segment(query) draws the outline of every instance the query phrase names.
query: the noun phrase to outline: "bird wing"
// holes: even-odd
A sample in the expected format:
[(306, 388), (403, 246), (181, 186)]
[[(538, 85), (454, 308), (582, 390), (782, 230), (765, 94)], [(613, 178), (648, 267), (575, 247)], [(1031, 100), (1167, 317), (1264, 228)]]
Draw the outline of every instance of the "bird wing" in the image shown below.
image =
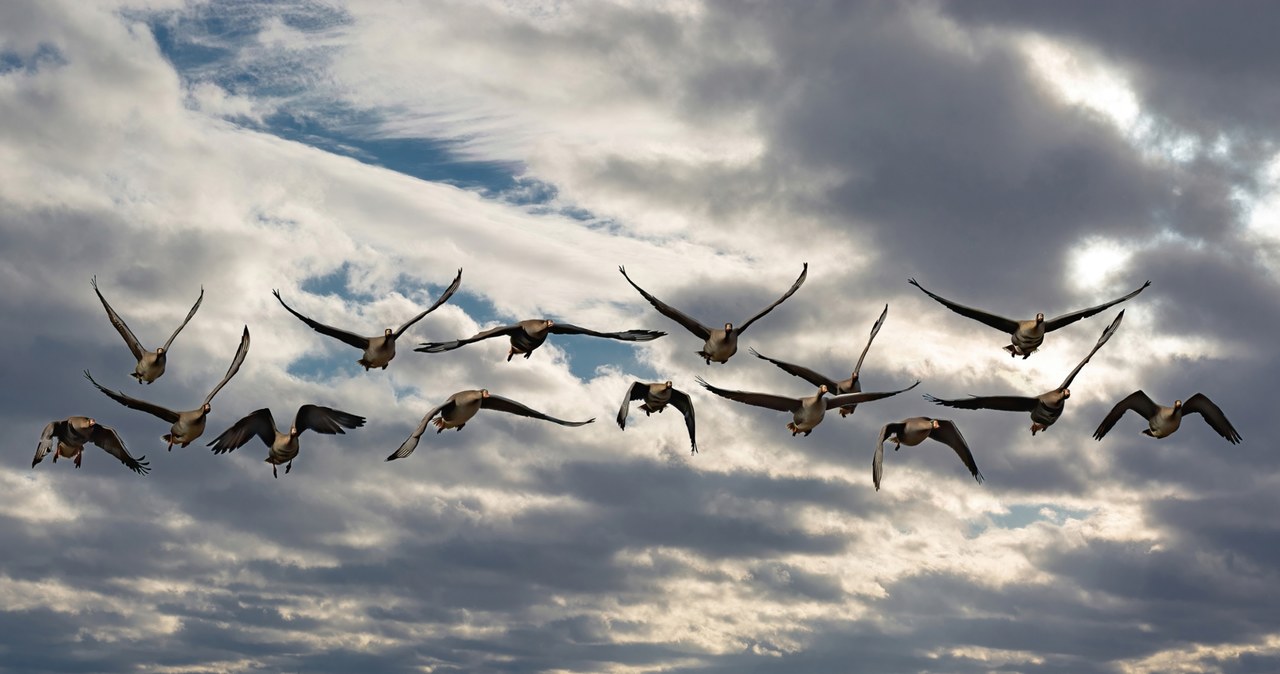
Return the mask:
[(1123, 309), (1113, 321), (1103, 332), (1093, 348), (1089, 353), (1073, 370), (1062, 383), (1058, 389), (1059, 390), (1068, 388), (1076, 375), (1097, 351), (1108, 341), (1118, 328), (1122, 320), (1124, 313)]
[(1045, 321), (1044, 328), (1046, 333), (1060, 328), (1080, 320), (1097, 314), (1114, 305), (1130, 299), (1137, 295), (1152, 283), (1148, 280), (1143, 286), (1124, 296), (1097, 306), (1062, 315)]
[(150, 471), (149, 462), (145, 461), (145, 456), (134, 457), (129, 453), (117, 432), (113, 429), (99, 424), (95, 424), (89, 438), (91, 442), (115, 457), (127, 467), (136, 473), (144, 475)]
[(678, 390), (672, 389), (671, 392), (670, 405), (680, 411), (684, 417), (691, 441), (692, 454), (698, 452), (696, 441), (695, 422), (695, 415), (692, 400), (687, 394)]
[(367, 349), (369, 342), (368, 338), (340, 329), (320, 323), (301, 314), (285, 303), (278, 290), (273, 290), (274, 296), (278, 299), (282, 306), (292, 314), (314, 330), (321, 334), (335, 338), (351, 346), (362, 349)]
[(619, 266), (619, 270), (627, 281), (660, 313), (680, 324), (696, 336), (704, 340), (709, 338), (711, 334), (711, 329), (703, 325), (695, 319), (663, 302), (641, 288), (632, 281), (626, 273), (624, 266)]
[(244, 445), (252, 438), (256, 436), (269, 448), (274, 444), (276, 432), (276, 426), (269, 408), (263, 408), (251, 413), (239, 420), (216, 438), (208, 443), (215, 454), (223, 454), (234, 450)]
[(629, 412), (630, 402), (645, 398), (649, 389), (649, 385), (636, 381), (631, 386), (619, 410), (617, 417), (617, 422), (620, 428), (625, 429), (625, 423)]
[(221, 381), (214, 387), (204, 400), (204, 404), (209, 404), (217, 393), (223, 388), (238, 371), (246, 356), (250, 345), (250, 334), (246, 324), (244, 328), (240, 344), (231, 364)]
[(616, 332), (600, 332), (565, 323), (553, 323), (548, 329), (548, 333), (572, 335), (576, 334), (627, 341), (651, 341), (667, 334), (665, 332), (649, 330), (632, 330)]
[(66, 420), (49, 422), (43, 429), (32, 463), (33, 469), (50, 451), (55, 449), (55, 437), (61, 435), (65, 430)]
[(763, 407), (780, 411), (793, 412), (801, 406), (801, 400), (794, 398), (770, 394), (722, 389), (709, 384), (699, 376), (695, 380), (709, 391), (726, 398), (751, 405)]
[(740, 334), (746, 330), (750, 325), (771, 311), (795, 293), (801, 286), (807, 278), (807, 261), (803, 266), (802, 272), (791, 286), (780, 298), (746, 321), (736, 326), (736, 332)]
[(402, 444), (397, 450), (387, 457), (386, 462), (407, 457), (412, 454), (431, 421), (435, 416), (455, 405), (453, 398), (432, 409), (423, 417), (415, 430)]
[(873, 458), (873, 482), (876, 490), (879, 491), (882, 475), (882, 470), (884, 447), (885, 441), (892, 435), (896, 434), (901, 435), (905, 429), (905, 422), (895, 422), (883, 426), (880, 432), (875, 452)]
[(145, 354), (145, 350), (141, 345), (139, 341), (126, 324), (112, 308), (100, 291), (96, 282), (96, 276), (93, 276), (91, 283), (97, 295), (106, 311), (110, 321), (115, 328), (125, 341), (128, 347), (135, 358), (141, 360)]
[(503, 397), (491, 394), (481, 399), (481, 408), (505, 412), (527, 417), (551, 422), (565, 426), (577, 427), (594, 422), (594, 418), (578, 422), (568, 421), (549, 416), (526, 406), (520, 403)]
[(308, 404), (301, 406), (296, 413), (294, 425), (300, 435), (304, 430), (311, 430), (324, 434), (345, 434), (344, 428), (351, 429), (363, 426), (365, 422), (364, 417), (327, 407)]
[(1127, 410), (1132, 409), (1144, 418), (1149, 419), (1157, 413), (1159, 406), (1146, 395), (1144, 391), (1138, 390), (1121, 400), (1109, 411), (1093, 434), (1095, 440), (1101, 440), (1114, 426)]
[(414, 350), (419, 352), (436, 353), (452, 350), (479, 341), (498, 336), (508, 336), (523, 329), (518, 323), (513, 325), (501, 326), (482, 331), (469, 338), (444, 342), (434, 342), (422, 343)]
[(1206, 396), (1200, 393), (1196, 393), (1185, 401), (1182, 406), (1182, 414), (1200, 414), (1209, 425), (1220, 435), (1233, 444), (1237, 444), (1243, 439), (1227, 419), (1221, 409)]
[(937, 419), (938, 427), (930, 432), (929, 437), (951, 447), (969, 470), (978, 483), (982, 483), (984, 479), (977, 466), (974, 458), (968, 445), (957, 426), (950, 420)]
[(853, 372), (855, 376), (860, 372), (860, 369), (872, 343), (882, 326), (888, 311), (888, 304), (886, 304), (884, 309), (870, 331), (870, 336), (858, 360)]
[(107, 389), (94, 380), (89, 371), (85, 370), (84, 375), (97, 389), (120, 404), (129, 408), (145, 412), (172, 424), (178, 422), (180, 414), (177, 412), (153, 403), (146, 402), (126, 395), (121, 392)]
[(918, 380), (910, 386), (896, 391), (882, 392), (862, 392), (839, 395), (824, 398), (825, 405), (828, 410), (852, 404), (858, 404), (890, 397), (915, 388), (921, 382)]
[(931, 402), (944, 406), (963, 409), (988, 409), (993, 410), (1030, 412), (1035, 408), (1039, 399), (1035, 397), (1011, 396), (973, 396), (963, 399), (943, 400), (927, 394), (924, 397)]
[(393, 338), (399, 338), (408, 328), (421, 319), (438, 308), (450, 299), (460, 285), (462, 270), (460, 267), (455, 278), (436, 302), (427, 309), (409, 320), (398, 328), (393, 334)]
[(804, 367), (770, 358), (761, 354), (752, 347), (750, 350), (752, 354), (761, 359), (768, 361), (791, 375), (799, 377), (816, 386), (826, 385), (830, 391), (835, 391), (838, 384), (833, 380), (822, 375), (813, 370)]
[(189, 322), (192, 318), (202, 303), (204, 292), (203, 287), (201, 287), (200, 295), (190, 310), (182, 323), (172, 334), (164, 344), (163, 347), (166, 352), (169, 350), (171, 344), (176, 337)]
[(987, 325), (1004, 333), (1009, 334), (1015, 333), (1019, 326), (1019, 321), (1003, 317), (959, 304), (941, 297), (924, 288), (912, 277), (908, 282), (915, 286), (928, 295), (954, 312)]

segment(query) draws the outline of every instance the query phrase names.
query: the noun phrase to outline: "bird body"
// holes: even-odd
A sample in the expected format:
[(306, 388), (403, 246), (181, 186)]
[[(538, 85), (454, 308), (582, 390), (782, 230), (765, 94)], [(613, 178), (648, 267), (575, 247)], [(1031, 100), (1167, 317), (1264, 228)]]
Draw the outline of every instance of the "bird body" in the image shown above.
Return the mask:
[(915, 446), (930, 438), (947, 445), (953, 449), (979, 484), (984, 480), (970, 449), (958, 428), (952, 421), (925, 417), (912, 417), (899, 422), (887, 424), (881, 429), (873, 459), (873, 482), (877, 492), (880, 488), (883, 471), (883, 449), (885, 441), (893, 441), (896, 452), (901, 445)]
[(472, 417), (481, 409), (488, 409), (551, 422), (564, 426), (576, 427), (594, 422), (594, 418), (578, 422), (562, 420), (542, 413), (513, 400), (492, 394), (486, 389), (460, 391), (450, 396), (445, 403), (433, 408), (424, 415), (415, 431), (407, 438), (397, 450), (387, 457), (387, 461), (404, 458), (412, 454), (428, 426), (434, 424), (438, 433), (450, 428), (461, 430)]
[(163, 345), (152, 351), (145, 349), (129, 328), (109, 304), (98, 288), (95, 275), (91, 283), (113, 326), (125, 341), (131, 352), (137, 360), (134, 371), (131, 375), (140, 383), (150, 384), (164, 374), (166, 366), (168, 350), (178, 334), (192, 318), (202, 303), (204, 291), (202, 286), (200, 295), (181, 324)]
[(698, 376), (697, 382), (709, 391), (726, 398), (747, 404), (792, 413), (792, 421), (787, 424), (787, 429), (792, 431), (792, 436), (802, 433), (807, 436), (821, 423), (827, 410), (847, 405), (872, 401), (892, 396), (915, 387), (919, 382), (899, 391), (866, 393), (856, 393), (827, 397), (829, 390), (826, 385), (820, 385), (816, 393), (810, 396), (795, 398), (764, 393), (729, 390), (715, 387)]
[(269, 409), (260, 409), (241, 419), (208, 444), (215, 454), (224, 454), (239, 448), (256, 436), (269, 448), (268, 455), (265, 461), (273, 465), (273, 476), (278, 477), (277, 466), (285, 463), (287, 475), (291, 470), (292, 462), (300, 452), (299, 435), (308, 429), (325, 434), (345, 434), (344, 428), (352, 429), (364, 426), (365, 418), (328, 407), (306, 404), (298, 409), (293, 424), (288, 431), (283, 433), (278, 430)]
[(1099, 425), (1094, 434), (1094, 439), (1101, 440), (1125, 412), (1131, 410), (1147, 419), (1149, 427), (1141, 433), (1157, 439), (1168, 437), (1179, 429), (1185, 414), (1199, 414), (1212, 429), (1233, 445), (1239, 443), (1242, 438), (1219, 407), (1203, 394), (1196, 393), (1185, 401), (1176, 400), (1172, 406), (1160, 406), (1153, 401), (1141, 390), (1137, 390), (1116, 404)]
[(681, 412), (685, 419), (691, 443), (691, 453), (697, 453), (694, 409), (691, 400), (687, 394), (674, 388), (671, 381), (647, 384), (637, 381), (632, 384), (618, 412), (617, 423), (624, 431), (630, 403), (636, 400), (643, 400), (642, 404), (638, 406), (648, 416), (654, 413), (661, 413), (669, 405)]
[(145, 475), (149, 472), (149, 462), (145, 461), (145, 456), (134, 458), (128, 451), (118, 434), (114, 429), (100, 425), (92, 418), (81, 416), (72, 416), (63, 420), (50, 422), (44, 428), (32, 462), (32, 468), (42, 461), (45, 455), (53, 450), (55, 464), (59, 457), (72, 459), (76, 468), (81, 466), (85, 443), (91, 443), (97, 445), (120, 460), (125, 466), (137, 473)]

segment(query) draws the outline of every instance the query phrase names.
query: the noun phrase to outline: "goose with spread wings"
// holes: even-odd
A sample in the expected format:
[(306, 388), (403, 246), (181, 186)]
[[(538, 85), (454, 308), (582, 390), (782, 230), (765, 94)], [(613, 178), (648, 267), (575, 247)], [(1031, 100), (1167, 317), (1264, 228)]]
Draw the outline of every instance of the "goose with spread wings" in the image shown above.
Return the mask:
[(813, 395), (801, 398), (794, 398), (772, 394), (729, 390), (716, 387), (697, 376), (696, 381), (709, 391), (723, 397), (750, 405), (792, 413), (794, 421), (787, 423), (787, 429), (792, 431), (793, 436), (802, 432), (807, 437), (823, 419), (826, 411), (846, 405), (873, 401), (893, 396), (911, 389), (918, 385), (919, 380), (909, 387), (900, 390), (887, 392), (855, 393), (825, 397), (829, 392), (827, 385), (820, 385), (817, 392)]
[(735, 327), (733, 323), (725, 323), (723, 329), (713, 329), (702, 324), (688, 315), (658, 299), (634, 283), (627, 274), (624, 267), (620, 265), (619, 270), (626, 279), (657, 311), (680, 324), (696, 336), (705, 340), (704, 347), (697, 353), (706, 360), (708, 365), (713, 361), (723, 364), (737, 352), (738, 338), (751, 324), (767, 314), (796, 292), (804, 282), (807, 276), (807, 263), (804, 263), (802, 272), (789, 289), (777, 300), (744, 322)]
[(958, 428), (951, 420), (937, 419), (925, 417), (912, 417), (899, 422), (887, 424), (881, 429), (873, 459), (873, 482), (877, 492), (880, 488), (883, 470), (884, 443), (888, 440), (895, 444), (895, 452), (899, 449), (900, 445), (915, 446), (929, 438), (947, 445), (953, 449), (980, 485), (984, 480), (968, 445)]
[(281, 297), (279, 290), (272, 291), (283, 307), (318, 333), (334, 338), (363, 351), (362, 357), (357, 362), (367, 370), (377, 368), (386, 369), (389, 363), (396, 355), (395, 342), (406, 330), (449, 300), (459, 287), (463, 269), (459, 269), (455, 278), (436, 302), (426, 310), (421, 312), (394, 330), (389, 327), (384, 330), (384, 334), (368, 337), (361, 336), (354, 333), (320, 323), (301, 314), (287, 305)]
[(111, 323), (125, 341), (132, 354), (137, 360), (135, 370), (131, 375), (140, 383), (151, 384), (165, 372), (168, 351), (175, 338), (192, 318), (202, 303), (204, 292), (202, 287), (198, 298), (183, 321), (163, 345), (152, 351), (145, 349), (130, 329), (110, 305), (100, 291), (94, 275), (91, 283), (107, 314)]
[(1101, 440), (1127, 411), (1131, 410), (1148, 420), (1148, 428), (1142, 431), (1143, 434), (1157, 439), (1167, 437), (1177, 431), (1185, 414), (1199, 414), (1211, 428), (1230, 443), (1237, 444), (1243, 439), (1217, 405), (1201, 393), (1196, 393), (1185, 401), (1176, 399), (1172, 407), (1161, 406), (1150, 399), (1144, 391), (1137, 390), (1116, 404), (1099, 425), (1093, 435), (1094, 439)]
[(32, 462), (33, 469), (50, 451), (54, 452), (53, 463), (57, 461), (59, 457), (72, 459), (76, 469), (81, 466), (85, 443), (92, 443), (118, 459), (127, 467), (136, 473), (144, 475), (150, 471), (149, 462), (145, 461), (145, 456), (134, 457), (130, 454), (116, 431), (112, 428), (100, 425), (95, 419), (82, 416), (72, 416), (62, 420), (50, 422), (44, 428)]
[(266, 408), (255, 411), (241, 419), (208, 444), (216, 455), (228, 453), (246, 444), (254, 437), (258, 437), (270, 450), (265, 461), (272, 464), (273, 476), (278, 478), (278, 465), (286, 464), (286, 475), (290, 472), (293, 461), (300, 452), (299, 435), (308, 429), (323, 434), (345, 434), (344, 429), (354, 429), (364, 425), (366, 418), (332, 408), (305, 403), (298, 409), (293, 423), (286, 434), (278, 431), (270, 410)]
[(87, 369), (83, 374), (96, 388), (109, 397), (124, 406), (150, 414), (172, 424), (170, 431), (162, 437), (168, 444), (167, 450), (171, 451), (173, 444), (179, 444), (184, 448), (202, 435), (205, 429), (208, 415), (211, 411), (211, 400), (230, 380), (238, 371), (247, 353), (250, 342), (249, 329), (245, 326), (239, 347), (228, 370), (220, 382), (210, 391), (199, 408), (193, 410), (178, 412), (162, 406), (128, 396), (122, 392), (109, 390), (95, 381)]
[(1003, 347), (1013, 357), (1020, 355), (1025, 359), (1041, 346), (1046, 333), (1059, 329), (1080, 320), (1097, 314), (1119, 303), (1129, 300), (1143, 291), (1151, 282), (1147, 281), (1135, 291), (1100, 305), (1065, 314), (1051, 319), (1046, 319), (1044, 313), (1038, 313), (1034, 319), (1026, 320), (1017, 320), (1003, 317), (980, 310), (962, 305), (938, 296), (922, 286), (912, 277), (908, 282), (954, 312), (977, 321), (1010, 335), (1011, 344)]
[(694, 408), (690, 397), (685, 393), (674, 388), (670, 380), (658, 383), (644, 383), (636, 380), (629, 389), (617, 415), (617, 424), (624, 430), (631, 402), (639, 400), (644, 402), (637, 407), (648, 416), (654, 413), (660, 413), (669, 405), (677, 409), (684, 417), (691, 442), (691, 453), (698, 453), (696, 441)]
[(939, 399), (928, 394), (924, 397), (930, 401), (943, 406), (964, 409), (982, 409), (1029, 412), (1032, 420), (1030, 429), (1033, 436), (1038, 432), (1045, 430), (1059, 418), (1071, 393), (1069, 387), (1074, 378), (1091, 358), (1112, 336), (1120, 324), (1124, 314), (1123, 309), (1104, 331), (1090, 352), (1071, 372), (1058, 387), (1034, 397), (1018, 396), (987, 396), (950, 400)]
[[(886, 304), (882, 313), (871, 329), (870, 336), (853, 370), (850, 378), (838, 381), (807, 368), (765, 356), (752, 348), (751, 352), (756, 356), (773, 364), (788, 373), (801, 378), (816, 386), (826, 386), (833, 395), (861, 392), (860, 369), (872, 343), (879, 331), (887, 315), (888, 305)], [(850, 404), (839, 407), (840, 416), (845, 417), (857, 410), (857, 404)]]
[(593, 418), (583, 421), (567, 421), (553, 417), (533, 409), (513, 400), (492, 394), (486, 389), (460, 391), (450, 396), (446, 402), (432, 409), (423, 417), (415, 430), (402, 444), (397, 450), (387, 457), (386, 461), (404, 458), (412, 454), (429, 425), (435, 424), (438, 433), (450, 428), (460, 431), (475, 414), (482, 409), (488, 409), (555, 423), (563, 426), (576, 427), (595, 422)]
[(522, 354), (525, 359), (529, 358), (534, 350), (541, 346), (551, 334), (570, 335), (581, 335), (625, 341), (650, 341), (668, 334), (664, 332), (649, 330), (632, 330), (617, 332), (600, 332), (566, 323), (558, 323), (549, 319), (530, 319), (509, 325), (501, 326), (482, 331), (469, 338), (445, 342), (422, 343), (415, 351), (429, 353), (437, 353), (452, 350), (475, 342), (497, 337), (509, 337), (510, 348), (506, 359), (509, 363), (516, 354)]

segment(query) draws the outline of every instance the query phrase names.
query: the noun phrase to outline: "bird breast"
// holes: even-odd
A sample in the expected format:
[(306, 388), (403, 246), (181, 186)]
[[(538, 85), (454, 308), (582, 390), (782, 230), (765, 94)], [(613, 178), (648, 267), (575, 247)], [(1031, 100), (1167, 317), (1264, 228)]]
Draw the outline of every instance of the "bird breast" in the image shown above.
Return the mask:
[(1180, 424), (1181, 416), (1180, 412), (1171, 407), (1161, 407), (1153, 417), (1149, 421), (1149, 429), (1152, 436), (1158, 438), (1162, 438), (1172, 434), (1179, 428)]
[(711, 330), (711, 336), (705, 341), (704, 352), (711, 360), (718, 362), (724, 362), (737, 352), (737, 338), (736, 333), (727, 333), (723, 329)]

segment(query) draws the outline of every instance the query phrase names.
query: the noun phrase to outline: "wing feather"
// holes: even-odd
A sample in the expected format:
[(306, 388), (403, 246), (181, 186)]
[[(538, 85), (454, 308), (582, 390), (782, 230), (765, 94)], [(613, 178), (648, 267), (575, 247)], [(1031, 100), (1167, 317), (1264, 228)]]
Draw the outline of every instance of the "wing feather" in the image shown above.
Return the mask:
[(1061, 390), (1068, 388), (1075, 377), (1096, 352), (1108, 341), (1118, 328), (1124, 316), (1124, 310), (1122, 310), (1113, 321), (1103, 332), (1093, 348), (1089, 353), (1073, 370), (1062, 383), (1058, 389)]
[(627, 281), (660, 313), (680, 324), (696, 336), (705, 340), (711, 336), (711, 329), (703, 325), (695, 319), (663, 302), (641, 288), (630, 279), (623, 266), (619, 266), (619, 270)]
[(976, 462), (967, 443), (957, 426), (950, 420), (937, 419), (938, 427), (930, 432), (929, 437), (951, 447), (969, 470), (979, 484), (983, 483), (984, 479), (977, 466)]
[(750, 325), (767, 314), (795, 293), (801, 286), (807, 278), (807, 261), (803, 266), (802, 272), (788, 290), (777, 300), (744, 322), (736, 326), (735, 331), (740, 334), (746, 330)]
[(351, 429), (362, 427), (367, 420), (363, 417), (332, 408), (309, 404), (301, 406), (296, 413), (294, 425), (299, 434), (309, 429), (322, 434), (345, 434), (344, 428)]
[(107, 389), (93, 379), (89, 371), (85, 370), (83, 374), (98, 390), (125, 407), (145, 412), (172, 424), (179, 420), (180, 413), (156, 404), (144, 401), (131, 397), (120, 392)]
[(92, 286), (106, 311), (110, 321), (121, 336), (136, 359), (141, 360), (145, 354), (145, 350), (130, 329), (110, 305), (100, 291), (94, 275), (91, 281)]
[(500, 326), (482, 331), (471, 337), (463, 339), (444, 342), (433, 342), (421, 343), (419, 347), (415, 348), (415, 351), (429, 353), (437, 353), (456, 349), (472, 343), (499, 336), (508, 336), (523, 329), (519, 323), (511, 325)]
[(410, 319), (396, 330), (393, 334), (393, 338), (398, 338), (412, 325), (447, 302), (457, 290), (460, 285), (463, 270), (459, 267), (456, 277), (440, 297), (429, 308)]
[(975, 320), (1007, 334), (1013, 334), (1019, 327), (1019, 321), (1000, 316), (954, 302), (941, 297), (924, 288), (912, 277), (908, 283), (917, 287), (927, 295), (945, 306), (954, 312), (971, 319)]
[(253, 412), (239, 420), (216, 438), (208, 443), (215, 454), (223, 454), (234, 450), (244, 445), (252, 438), (256, 436), (269, 448), (274, 444), (276, 433), (276, 426), (269, 408), (263, 408)]
[(202, 302), (204, 295), (203, 287), (201, 285), (200, 295), (192, 307), (189, 311), (181, 325), (179, 325), (164, 344), (163, 347), (166, 352), (169, 351), (171, 344), (177, 336), (189, 322), (195, 314)]
[(690, 397), (685, 393), (673, 388), (671, 392), (670, 405), (680, 411), (684, 417), (691, 441), (691, 453), (698, 453), (698, 448), (696, 443), (695, 420), (694, 408)]
[(326, 325), (305, 316), (290, 307), (282, 298), (277, 288), (273, 294), (284, 308), (318, 333), (337, 339), (355, 348), (366, 349), (369, 343), (369, 339), (351, 332)]
[(421, 437), (427, 429), (432, 418), (456, 404), (452, 398), (450, 400), (432, 409), (423, 417), (414, 431), (402, 444), (399, 448), (384, 460), (388, 461), (405, 458), (412, 454), (419, 442)]
[(699, 376), (695, 380), (706, 389), (720, 396), (747, 404), (780, 411), (793, 412), (800, 407), (802, 403), (800, 399), (770, 394), (722, 389), (709, 384)]
[(1035, 408), (1039, 398), (1018, 396), (971, 396), (970, 398), (945, 400), (926, 394), (924, 397), (931, 402), (948, 407), (963, 409), (984, 409), (1008, 411), (1030, 412)]
[(815, 386), (827, 386), (829, 390), (835, 392), (839, 383), (813, 370), (797, 365), (785, 362), (768, 357), (751, 348), (750, 352), (757, 357), (773, 364), (789, 374), (801, 378)]
[(1109, 411), (1093, 434), (1095, 440), (1101, 440), (1114, 426), (1127, 410), (1133, 410), (1145, 419), (1149, 419), (1155, 415), (1160, 407), (1146, 395), (1144, 391), (1137, 390), (1120, 401)]
[(1222, 410), (1206, 396), (1200, 393), (1196, 393), (1185, 401), (1182, 406), (1182, 414), (1200, 414), (1213, 430), (1233, 444), (1238, 444), (1243, 439), (1226, 417)]
[(616, 419), (619, 427), (625, 430), (625, 423), (628, 415), (631, 402), (645, 398), (649, 390), (649, 385), (636, 381), (630, 387), (624, 399), (620, 408)]
[(246, 324), (244, 327), (240, 344), (229, 368), (222, 379), (211, 391), (204, 400), (204, 404), (209, 404), (217, 393), (225, 386), (238, 371), (246, 356), (250, 345), (250, 334)]
[(568, 421), (556, 418), (535, 410), (513, 400), (492, 394), (481, 399), (481, 408), (504, 412), (555, 423), (560, 425), (574, 427), (585, 425), (594, 422), (594, 418), (578, 422)]
[(828, 410), (848, 405), (858, 404), (890, 397), (915, 388), (921, 382), (918, 380), (910, 386), (900, 390), (885, 392), (862, 392), (839, 395), (823, 398)]
[(90, 442), (96, 445), (115, 457), (131, 470), (141, 475), (145, 475), (150, 471), (149, 462), (145, 460), (145, 456), (134, 457), (129, 453), (117, 432), (113, 429), (95, 423), (90, 435)]
[(1130, 299), (1136, 296), (1152, 283), (1148, 280), (1136, 290), (1124, 296), (1097, 306), (1062, 315), (1045, 321), (1044, 326), (1045, 333), (1050, 332), (1080, 320), (1097, 314), (1112, 306)]

